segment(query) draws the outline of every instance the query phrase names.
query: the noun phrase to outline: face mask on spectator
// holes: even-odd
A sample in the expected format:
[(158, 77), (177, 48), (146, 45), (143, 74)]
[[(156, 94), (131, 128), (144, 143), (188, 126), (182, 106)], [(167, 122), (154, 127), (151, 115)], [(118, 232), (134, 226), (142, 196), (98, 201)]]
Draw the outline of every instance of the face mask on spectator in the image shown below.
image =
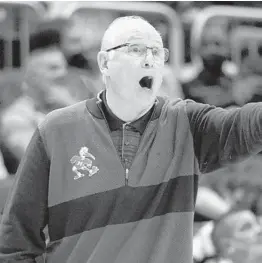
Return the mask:
[(212, 53), (207, 54), (203, 55), (202, 54), (203, 65), (206, 70), (213, 72), (220, 72), (222, 69), (223, 62), (227, 59), (226, 58), (224, 55)]
[(91, 69), (87, 59), (85, 57), (82, 53), (76, 53), (78, 54), (74, 54), (67, 58), (69, 66), (70, 66), (83, 69)]

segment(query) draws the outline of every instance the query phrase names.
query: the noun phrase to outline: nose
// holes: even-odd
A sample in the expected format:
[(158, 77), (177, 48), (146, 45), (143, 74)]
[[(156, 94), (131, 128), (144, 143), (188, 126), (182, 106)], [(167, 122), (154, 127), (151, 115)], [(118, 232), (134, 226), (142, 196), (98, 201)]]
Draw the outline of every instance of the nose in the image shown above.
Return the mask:
[(152, 52), (150, 49), (147, 49), (145, 56), (141, 63), (143, 68), (149, 68), (153, 67), (154, 63), (154, 60)]

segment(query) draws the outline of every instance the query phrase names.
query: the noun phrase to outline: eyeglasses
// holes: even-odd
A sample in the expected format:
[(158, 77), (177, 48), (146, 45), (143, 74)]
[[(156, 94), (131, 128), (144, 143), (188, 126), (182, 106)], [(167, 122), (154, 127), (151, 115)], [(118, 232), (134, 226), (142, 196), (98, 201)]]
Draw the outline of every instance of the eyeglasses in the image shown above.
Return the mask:
[(151, 49), (154, 59), (158, 61), (162, 61), (166, 62), (168, 60), (169, 56), (169, 51), (167, 48), (153, 47), (147, 47), (146, 45), (142, 44), (137, 44), (125, 43), (106, 50), (106, 52), (107, 52), (118, 49), (124, 47), (128, 46), (127, 53), (130, 55), (138, 58), (145, 57), (147, 53), (147, 49)]

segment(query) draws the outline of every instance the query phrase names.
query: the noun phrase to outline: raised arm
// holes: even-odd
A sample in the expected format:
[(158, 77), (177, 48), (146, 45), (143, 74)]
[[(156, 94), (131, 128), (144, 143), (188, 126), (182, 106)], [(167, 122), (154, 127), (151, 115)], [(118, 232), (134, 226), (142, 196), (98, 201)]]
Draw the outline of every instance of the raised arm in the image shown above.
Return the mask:
[(47, 222), (47, 204), (48, 186), (49, 162), (39, 130), (37, 129), (34, 134), (25, 154), (19, 166), (14, 184), (9, 194), (0, 226), (0, 262), (8, 262), (31, 263), (36, 262), (36, 258), (44, 253), (45, 247), (45, 237), (43, 230)]
[(255, 154), (262, 150), (262, 103), (250, 103), (240, 108), (228, 110), (208, 105), (198, 103), (188, 100), (186, 107), (192, 133), (194, 141), (195, 153), (198, 160), (201, 172), (206, 173), (221, 167), (224, 164), (235, 161), (253, 154)]

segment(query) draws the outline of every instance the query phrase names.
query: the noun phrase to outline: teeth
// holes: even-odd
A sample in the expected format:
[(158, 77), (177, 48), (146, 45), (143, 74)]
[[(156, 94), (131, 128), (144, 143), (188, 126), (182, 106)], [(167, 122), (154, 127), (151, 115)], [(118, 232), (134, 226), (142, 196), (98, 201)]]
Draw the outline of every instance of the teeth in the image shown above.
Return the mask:
[(153, 82), (153, 77), (149, 76), (146, 76), (142, 78), (139, 82), (139, 83), (142, 88), (146, 88), (151, 89)]

